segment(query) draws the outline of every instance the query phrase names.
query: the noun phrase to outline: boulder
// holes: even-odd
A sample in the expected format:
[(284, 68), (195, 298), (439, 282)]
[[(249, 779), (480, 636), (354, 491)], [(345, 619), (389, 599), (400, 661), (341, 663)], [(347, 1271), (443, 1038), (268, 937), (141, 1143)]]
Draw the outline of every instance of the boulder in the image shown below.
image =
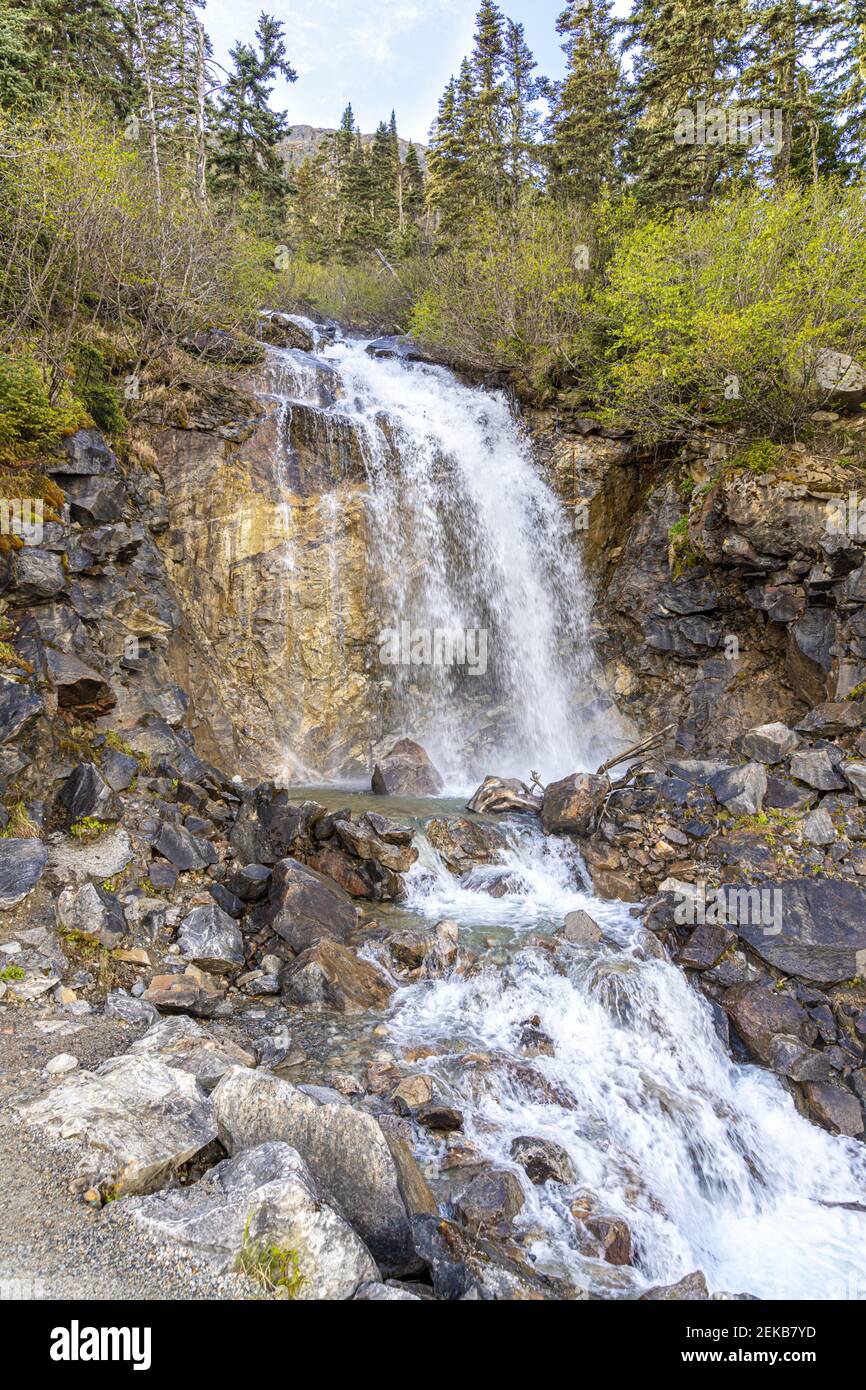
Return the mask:
[(726, 769), (711, 776), (708, 780), (708, 784), (716, 800), (734, 815), (751, 816), (761, 811), (767, 790), (767, 775), (765, 767), (759, 763), (750, 763), (738, 768)]
[(252, 1269), (262, 1257), (274, 1272), (266, 1252), (281, 1251), (290, 1256), (286, 1269), (294, 1300), (337, 1300), (351, 1299), (360, 1285), (379, 1280), (379, 1272), (368, 1248), (326, 1199), (297, 1150), (282, 1142), (268, 1142), (215, 1165), (196, 1184), (134, 1200), (132, 1208), (135, 1221), (158, 1240), (175, 1242), (185, 1247), (194, 1258), (221, 1272), (233, 1269), (240, 1258), (240, 1268)]
[(153, 846), (154, 850), (181, 872), (204, 869), (208, 864), (216, 862), (216, 854), (209, 843), (194, 836), (184, 827), (167, 822), (163, 822)]
[(116, 705), (116, 697), (111, 687), (100, 673), (69, 653), (59, 651), (51, 647), (45, 647), (45, 661), (49, 680), (56, 690), (58, 703), (61, 708), (107, 711)]
[(622, 1218), (599, 1215), (589, 1215), (582, 1219), (582, 1223), (599, 1247), (601, 1258), (611, 1265), (622, 1266), (633, 1264), (633, 1253), (631, 1233), (627, 1223)]
[(695, 1271), (674, 1284), (653, 1287), (641, 1295), (639, 1301), (706, 1301), (710, 1298), (705, 1276), (701, 1271)]
[(757, 1060), (768, 1066), (772, 1064), (773, 1044), (776, 1035), (787, 1035), (810, 1045), (817, 1035), (817, 1028), (802, 1005), (790, 995), (773, 991), (761, 984), (738, 984), (725, 991), (721, 1003), (750, 1052)]
[(837, 770), (826, 749), (800, 749), (791, 756), (790, 771), (793, 777), (809, 786), (821, 791), (838, 790), (845, 787), (845, 781)]
[(79, 881), (91, 879), (102, 881), (116, 876), (127, 866), (133, 857), (132, 843), (126, 831), (117, 829), (103, 835), (93, 844), (65, 843), (52, 847), (49, 856), (49, 867), (60, 881)]
[(126, 491), (121, 481), (106, 475), (93, 475), (74, 477), (64, 477), (62, 485), (70, 506), (72, 520), (86, 526), (121, 520), (128, 503)]
[(64, 807), (70, 821), (75, 822), (87, 817), (91, 817), (103, 821), (115, 821), (121, 818), (123, 811), (121, 803), (94, 763), (86, 762), (77, 766), (65, 781), (58, 795), (58, 801)]
[(828, 811), (819, 807), (809, 813), (802, 822), (801, 833), (804, 842), (812, 846), (821, 847), (832, 844), (837, 838), (837, 833)]
[(267, 866), (253, 863), (235, 869), (226, 880), (226, 888), (245, 904), (257, 902), (267, 897), (272, 877), (272, 870)]
[(860, 761), (853, 761), (841, 764), (839, 769), (851, 789), (860, 800), (866, 801), (866, 762)]
[(374, 767), (371, 783), (372, 792), (380, 795), (422, 796), (436, 796), (442, 791), (444, 782), (423, 747), (409, 739), (401, 739)]
[(815, 394), (841, 406), (854, 408), (866, 401), (866, 369), (850, 355), (827, 348), (820, 348), (815, 353), (811, 364), (810, 385)]
[(394, 988), (374, 966), (359, 958), (352, 949), (324, 937), (301, 953), (285, 970), (282, 977), (282, 990), (289, 1003), (336, 1010), (343, 1013), (353, 1014), (386, 1007)]
[(677, 955), (677, 961), (683, 968), (701, 971), (712, 968), (729, 947), (736, 943), (737, 938), (734, 932), (719, 924), (703, 923), (695, 929)]
[(609, 789), (609, 783), (605, 778), (586, 773), (575, 773), (546, 787), (541, 808), (541, 820), (544, 830), (550, 834), (569, 834), (584, 835), (589, 833), (593, 827), (603, 801)]
[(293, 859), (285, 857), (275, 866), (267, 915), (268, 924), (294, 951), (300, 953), (325, 937), (343, 943), (357, 924), (360, 914), (348, 894), (331, 880)]
[(508, 1227), (524, 1205), (525, 1198), (520, 1182), (514, 1173), (509, 1170), (492, 1169), (478, 1175), (455, 1199), (455, 1209), (465, 1225), (475, 1231), (496, 1230)]
[(34, 838), (11, 838), (0, 838), (0, 911), (5, 911), (20, 903), (37, 884), (46, 868), (49, 854), (41, 840)]
[(381, 839), (370, 824), (362, 822), (354, 823), (348, 818), (336, 820), (334, 827), (338, 839), (345, 849), (362, 861), (371, 861), (397, 873), (406, 872), (418, 857), (418, 852), (410, 845), (395, 845)]
[(584, 945), (594, 945), (602, 939), (602, 930), (588, 913), (582, 910), (577, 910), (566, 915), (562, 933), (566, 940), (573, 944)]
[(16, 602), (31, 603), (53, 598), (65, 589), (67, 580), (60, 555), (34, 546), (26, 545), (14, 553), (12, 581)]
[(755, 953), (775, 969), (819, 985), (839, 983), (864, 973), (866, 942), (866, 887), (842, 880), (821, 877), (783, 881), (776, 890), (780, 895), (780, 930), (768, 931), (766, 925), (740, 920), (741, 916), (729, 902), (730, 895), (740, 890), (734, 884), (720, 889), (727, 902), (726, 920)]
[(504, 779), (488, 775), (467, 804), (467, 810), (480, 814), (509, 812), (518, 810), (537, 813), (541, 811), (542, 798), (532, 792), (528, 786), (517, 779)]
[(143, 998), (161, 1012), (169, 1014), (184, 1013), (203, 1018), (213, 1017), (222, 1011), (224, 996), (223, 990), (215, 976), (203, 972), (196, 967), (190, 967), (186, 973), (157, 975), (152, 978)]
[(456, 965), (459, 948), (459, 926), (454, 920), (444, 919), (435, 925), (432, 941), (425, 952), (421, 968), (422, 977), (428, 979), (440, 978), (448, 974)]
[(181, 1014), (155, 1021), (144, 1035), (131, 1044), (128, 1054), (155, 1057), (167, 1066), (191, 1074), (206, 1092), (211, 1092), (221, 1078), (234, 1066), (251, 1068), (256, 1065), (255, 1057), (228, 1038), (219, 1038), (208, 1032), (190, 1018)]
[(88, 937), (99, 942), (109, 950), (119, 946), (127, 935), (127, 925), (123, 909), (118, 898), (107, 890), (90, 883), (86, 883), (77, 889), (70, 887), (63, 890), (56, 903), (56, 914), (59, 927), (65, 931)]
[(782, 761), (799, 746), (801, 741), (797, 734), (782, 723), (777, 722), (760, 726), (751, 730), (742, 737), (742, 751), (751, 761), (768, 764), (775, 764)]
[(864, 1113), (860, 1102), (849, 1090), (825, 1081), (807, 1081), (804, 1086), (804, 1092), (810, 1109), (821, 1124), (832, 1132), (858, 1138), (864, 1133)]
[(177, 941), (182, 957), (204, 970), (223, 974), (244, 963), (243, 939), (235, 920), (214, 903), (194, 907), (182, 921), (179, 931)]
[(384, 1133), (372, 1115), (355, 1109), (340, 1098), (338, 1103), (316, 1099), (270, 1073), (235, 1068), (220, 1081), (212, 1096), (220, 1138), (230, 1155), (275, 1139), (295, 1147), (305, 1162), (322, 1193), (364, 1241), (385, 1275), (416, 1273), (420, 1265), (412, 1244), (410, 1218), (396, 1165)]
[(112, 791), (117, 792), (128, 789), (138, 774), (139, 766), (136, 758), (115, 749), (103, 751), (99, 770)]
[(80, 1167), (94, 1186), (114, 1196), (154, 1191), (164, 1184), (185, 1165), (204, 1155), (217, 1139), (213, 1108), (190, 1074), (168, 1067), (158, 1059), (126, 1055), (109, 1058), (93, 1071), (76, 1071), (46, 1095), (18, 1107), (25, 1123), (45, 1129), (50, 1136), (82, 1142), (88, 1152)]
[(813, 736), (831, 738), (859, 731), (864, 725), (864, 708), (855, 702), (824, 702), (815, 707), (796, 726), (799, 732)]
[(574, 1184), (577, 1178), (574, 1166), (566, 1150), (555, 1141), (529, 1136), (519, 1136), (512, 1141), (510, 1152), (511, 1156), (524, 1170), (535, 1186), (550, 1181), (565, 1184)]
[(425, 831), (429, 841), (437, 851), (450, 872), (460, 874), (474, 867), (499, 862), (509, 845), (504, 836), (495, 828), (478, 821), (471, 821), (465, 818), (435, 818), (425, 822)]
[(24, 733), (44, 710), (44, 702), (39, 695), (16, 682), (2, 680), (0, 684), (0, 744), (4, 744)]

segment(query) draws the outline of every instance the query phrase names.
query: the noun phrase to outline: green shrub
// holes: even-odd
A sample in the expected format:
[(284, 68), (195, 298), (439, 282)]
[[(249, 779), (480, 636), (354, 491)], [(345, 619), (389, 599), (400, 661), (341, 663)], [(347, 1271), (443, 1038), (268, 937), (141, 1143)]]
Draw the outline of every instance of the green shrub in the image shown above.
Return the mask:
[(86, 410), (80, 403), (64, 399), (58, 404), (51, 403), (45, 381), (37, 362), (30, 357), (0, 353), (0, 466), (36, 458), (88, 422)]

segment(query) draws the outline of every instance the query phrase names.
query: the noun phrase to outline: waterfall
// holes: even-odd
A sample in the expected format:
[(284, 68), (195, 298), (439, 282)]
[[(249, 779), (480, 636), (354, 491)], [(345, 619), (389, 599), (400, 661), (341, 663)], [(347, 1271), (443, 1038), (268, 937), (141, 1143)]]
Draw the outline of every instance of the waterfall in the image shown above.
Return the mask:
[(361, 449), (366, 487), (368, 526), (367, 558), (377, 619), (371, 682), (386, 693), (382, 741), (408, 735), (423, 744), (452, 787), (468, 788), (489, 772), (527, 777), (536, 769), (544, 781), (596, 765), (609, 753), (615, 725), (610, 704), (600, 697), (589, 638), (590, 601), (577, 545), (565, 508), (540, 473), (529, 442), (504, 394), (465, 385), (445, 368), (368, 354), (365, 341), (317, 342), (317, 355), (288, 350), (270, 350), (272, 389), (290, 412), (293, 400), (315, 411), (323, 431), (351, 430)]

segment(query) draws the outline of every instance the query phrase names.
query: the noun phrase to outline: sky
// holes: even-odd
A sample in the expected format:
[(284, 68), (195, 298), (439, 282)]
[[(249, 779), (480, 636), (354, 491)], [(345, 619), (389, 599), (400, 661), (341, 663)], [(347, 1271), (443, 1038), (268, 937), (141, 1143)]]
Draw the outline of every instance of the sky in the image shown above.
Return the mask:
[[(275, 86), (272, 106), (287, 110), (290, 122), (334, 128), (350, 100), (361, 128), (367, 134), (396, 109), (400, 135), (424, 144), (442, 92), (464, 55), (471, 49), (477, 0), (299, 0), (209, 0), (202, 16), (218, 61), (226, 64), (229, 49), (239, 39), (250, 40), (263, 7), (284, 23), (289, 60), (299, 75), (296, 83)], [(501, 0), (501, 7), (510, 18), (525, 25), (527, 39), (545, 76), (560, 76), (563, 60), (554, 26), (564, 0)], [(618, 0), (617, 12), (627, 12), (626, 0)]]

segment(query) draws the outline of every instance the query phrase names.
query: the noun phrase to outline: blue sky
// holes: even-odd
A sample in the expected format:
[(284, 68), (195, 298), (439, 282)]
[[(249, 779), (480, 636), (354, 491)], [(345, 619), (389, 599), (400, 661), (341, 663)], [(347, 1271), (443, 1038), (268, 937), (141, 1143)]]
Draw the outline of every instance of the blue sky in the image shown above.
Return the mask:
[[(347, 101), (351, 100), (362, 129), (369, 132), (395, 107), (402, 136), (424, 142), (443, 87), (471, 46), (477, 0), (306, 0), (306, 4), (283, 0), (209, 0), (203, 15), (218, 60), (225, 63), (229, 49), (236, 40), (252, 37), (261, 8), (271, 11), (284, 23), (289, 58), (299, 74), (297, 83), (276, 88), (272, 104), (288, 111), (290, 120), (320, 126), (335, 126)], [(555, 24), (563, 0), (501, 0), (501, 7), (512, 19), (522, 22), (542, 72), (557, 77), (563, 64)], [(624, 0), (616, 6), (620, 13), (628, 10)]]

